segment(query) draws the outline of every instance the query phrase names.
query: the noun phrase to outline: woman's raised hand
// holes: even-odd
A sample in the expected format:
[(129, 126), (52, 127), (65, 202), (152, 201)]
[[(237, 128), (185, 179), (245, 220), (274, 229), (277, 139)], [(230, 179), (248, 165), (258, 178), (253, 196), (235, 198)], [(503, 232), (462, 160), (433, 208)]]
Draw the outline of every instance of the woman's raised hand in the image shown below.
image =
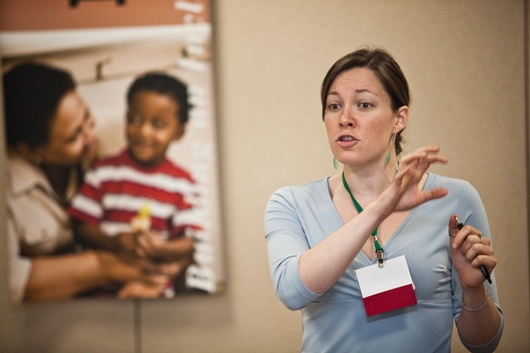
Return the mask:
[(397, 172), (392, 183), (381, 195), (380, 199), (383, 214), (387, 216), (394, 212), (408, 210), (418, 205), (433, 199), (444, 197), (447, 193), (446, 188), (438, 188), (427, 190), (422, 190), (421, 182), (425, 173), (432, 163), (447, 163), (448, 159), (438, 153), (440, 148), (436, 146), (424, 146), (406, 155), (402, 158)]

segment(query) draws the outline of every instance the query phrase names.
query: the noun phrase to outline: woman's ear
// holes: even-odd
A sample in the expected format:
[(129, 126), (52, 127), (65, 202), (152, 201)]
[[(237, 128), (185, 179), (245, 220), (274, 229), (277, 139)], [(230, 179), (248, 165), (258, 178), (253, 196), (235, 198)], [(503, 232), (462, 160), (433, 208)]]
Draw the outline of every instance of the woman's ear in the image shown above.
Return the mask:
[(394, 133), (398, 133), (403, 130), (406, 126), (408, 121), (409, 111), (409, 107), (405, 105), (399, 108), (398, 109), (394, 127)]
[(16, 144), (15, 149), (19, 154), (27, 160), (33, 163), (38, 165), (42, 162), (42, 158), (35, 152), (33, 148), (32, 148), (26, 143), (20, 142)]

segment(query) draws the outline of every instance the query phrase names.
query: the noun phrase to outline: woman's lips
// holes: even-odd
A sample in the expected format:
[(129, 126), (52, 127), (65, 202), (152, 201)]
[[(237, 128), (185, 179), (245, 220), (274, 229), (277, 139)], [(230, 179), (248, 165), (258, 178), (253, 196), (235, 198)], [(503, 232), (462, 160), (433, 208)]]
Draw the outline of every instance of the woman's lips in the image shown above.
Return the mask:
[(341, 135), (337, 140), (338, 145), (344, 148), (350, 147), (356, 144), (358, 141), (354, 136), (348, 135)]

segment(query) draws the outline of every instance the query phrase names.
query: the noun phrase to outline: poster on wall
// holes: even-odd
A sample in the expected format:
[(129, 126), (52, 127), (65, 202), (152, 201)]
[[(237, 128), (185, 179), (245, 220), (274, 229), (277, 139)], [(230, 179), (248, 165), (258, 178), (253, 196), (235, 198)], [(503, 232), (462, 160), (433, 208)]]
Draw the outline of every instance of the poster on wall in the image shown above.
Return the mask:
[(205, 0), (0, 0), (0, 50), (4, 92), (2, 114), (6, 139), (6, 179), (9, 288), (13, 303), (84, 298), (170, 298), (222, 292), (225, 280), (222, 251), (218, 157), (212, 53), (212, 31), (209, 2)]

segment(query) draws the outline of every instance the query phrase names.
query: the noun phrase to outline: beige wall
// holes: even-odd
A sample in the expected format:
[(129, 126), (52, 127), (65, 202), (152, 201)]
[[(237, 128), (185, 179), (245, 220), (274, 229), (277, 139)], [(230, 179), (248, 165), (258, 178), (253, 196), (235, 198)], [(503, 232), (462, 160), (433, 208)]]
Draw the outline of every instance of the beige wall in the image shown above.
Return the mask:
[[(263, 213), (268, 196), (280, 186), (306, 182), (329, 175), (333, 170), (323, 125), (320, 119), (319, 84), (328, 67), (339, 57), (363, 44), (381, 44), (394, 54), (408, 77), (413, 95), (412, 113), (407, 135), (407, 150), (426, 144), (438, 144), (450, 159), (449, 165), (435, 168), (435, 172), (469, 180), (481, 194), (490, 219), (496, 253), (499, 263), (495, 273), (506, 324), (499, 352), (521, 352), (530, 350), (530, 332), (526, 169), (524, 65), (524, 1), (520, 0), (393, 0), (288, 0), (221, 0), (213, 2), (216, 42), (219, 133), (226, 257), (228, 280), (226, 294), (212, 298), (180, 298), (174, 301), (130, 302), (111, 301), (34, 304), (16, 307), (9, 304), (5, 286), (7, 269), (4, 257), (0, 258), (0, 346), (8, 352), (135, 352), (135, 318), (140, 320), (142, 352), (299, 352), (301, 333), (299, 312), (289, 312), (275, 297), (269, 278), (263, 234)], [(4, 229), (5, 210), (0, 206), (0, 227)], [(464, 351), (455, 339), (452, 352)], [(5, 241), (1, 239), (0, 254), (5, 254)], [(0, 187), (0, 200), (5, 195)]]

